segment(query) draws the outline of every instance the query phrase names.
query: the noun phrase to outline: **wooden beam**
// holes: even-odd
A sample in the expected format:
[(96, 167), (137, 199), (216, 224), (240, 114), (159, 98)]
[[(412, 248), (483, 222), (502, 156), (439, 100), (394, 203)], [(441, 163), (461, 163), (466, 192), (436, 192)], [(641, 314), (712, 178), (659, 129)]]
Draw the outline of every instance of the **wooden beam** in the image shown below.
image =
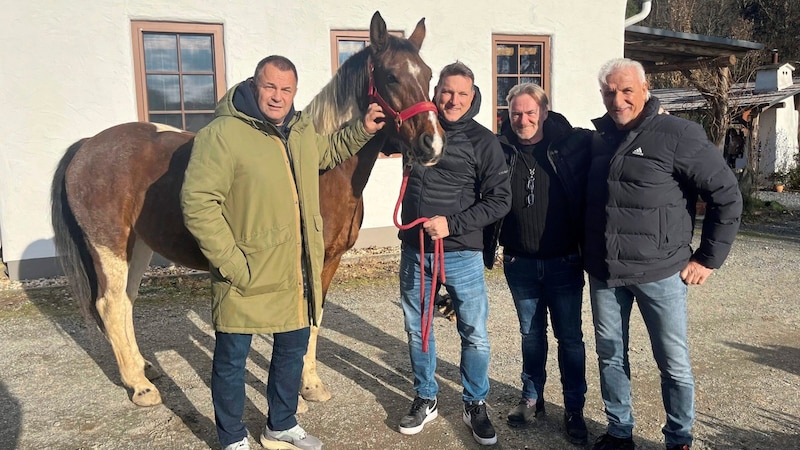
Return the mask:
[[(735, 55), (728, 55), (719, 57), (712, 59), (684, 59), (680, 61), (669, 61), (657, 62), (639, 59), (647, 73), (659, 73), (675, 71), (679, 71), (708, 68), (714, 68), (729, 67), (735, 65), (737, 59)], [(633, 56), (632, 59), (638, 59)]]

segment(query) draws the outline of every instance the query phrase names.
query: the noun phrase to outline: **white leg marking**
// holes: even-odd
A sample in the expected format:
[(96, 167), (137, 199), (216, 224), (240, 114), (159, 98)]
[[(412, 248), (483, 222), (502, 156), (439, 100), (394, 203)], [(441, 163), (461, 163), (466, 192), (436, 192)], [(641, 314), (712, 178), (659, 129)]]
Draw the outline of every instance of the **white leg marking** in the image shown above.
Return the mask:
[(148, 267), (154, 252), (141, 239), (136, 238), (131, 254), (131, 259), (128, 264), (128, 275), (126, 291), (131, 302), (134, 302), (138, 296), (138, 290), (143, 276)]

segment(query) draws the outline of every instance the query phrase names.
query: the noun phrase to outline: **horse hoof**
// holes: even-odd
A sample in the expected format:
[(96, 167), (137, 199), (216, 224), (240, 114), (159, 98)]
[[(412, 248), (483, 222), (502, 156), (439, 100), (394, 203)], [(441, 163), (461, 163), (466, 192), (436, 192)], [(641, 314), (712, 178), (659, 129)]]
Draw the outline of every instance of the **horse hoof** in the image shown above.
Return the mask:
[(135, 391), (132, 397), (132, 401), (138, 406), (147, 407), (158, 405), (162, 403), (162, 400), (159, 391), (154, 387), (139, 391)]
[(162, 373), (158, 368), (148, 361), (145, 361), (144, 372), (145, 376), (148, 380), (152, 381), (161, 377)]
[(308, 412), (309, 408), (307, 402), (302, 398), (304, 397), (300, 396), (298, 398), (298, 403), (296, 413), (299, 414), (303, 414)]
[(303, 398), (307, 401), (318, 402), (323, 402), (327, 401), (331, 399), (331, 394), (328, 390), (324, 385), (320, 385), (313, 387), (304, 387), (301, 393)]

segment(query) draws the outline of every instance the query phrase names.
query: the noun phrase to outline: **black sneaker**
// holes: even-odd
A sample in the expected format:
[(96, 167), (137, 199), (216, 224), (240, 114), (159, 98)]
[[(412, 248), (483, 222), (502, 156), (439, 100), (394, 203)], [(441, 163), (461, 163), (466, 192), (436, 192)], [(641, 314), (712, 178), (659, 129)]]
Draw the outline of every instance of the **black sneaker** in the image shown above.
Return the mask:
[(488, 417), (485, 403), (482, 399), (478, 401), (465, 403), (463, 418), (464, 423), (472, 430), (474, 439), (481, 445), (494, 445), (497, 441), (497, 437), (494, 429)]
[(632, 438), (619, 438), (608, 434), (604, 434), (599, 437), (592, 448), (592, 450), (635, 450), (635, 444)]
[(565, 411), (564, 416), (565, 433), (568, 439), (572, 444), (579, 445), (586, 445), (587, 443), (588, 433), (586, 424), (583, 415), (582, 410), (578, 410), (576, 411)]
[(537, 400), (522, 398), (519, 402), (507, 415), (507, 422), (509, 426), (516, 427), (523, 426), (534, 421), (539, 418), (545, 416), (545, 407), (543, 399), (537, 399)]
[(423, 430), (424, 425), (438, 417), (437, 403), (437, 399), (425, 399), (417, 396), (412, 403), (409, 413), (401, 419), (398, 427), (400, 434), (411, 435), (416, 434)]

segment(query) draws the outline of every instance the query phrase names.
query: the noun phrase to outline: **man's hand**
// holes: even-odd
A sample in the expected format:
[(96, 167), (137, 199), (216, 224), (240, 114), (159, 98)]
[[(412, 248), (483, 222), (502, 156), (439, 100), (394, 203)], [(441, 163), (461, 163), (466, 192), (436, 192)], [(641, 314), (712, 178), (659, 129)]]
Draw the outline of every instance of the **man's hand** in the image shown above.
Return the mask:
[(423, 223), (422, 226), (426, 233), (430, 236), (432, 240), (436, 240), (445, 238), (449, 236), (449, 232), (448, 223), (446, 217), (442, 216), (434, 216), (434, 217)]
[(368, 109), (364, 117), (364, 127), (369, 134), (374, 134), (385, 126), (385, 115), (381, 107), (375, 103), (370, 103)]
[(708, 268), (693, 260), (690, 260), (686, 267), (680, 272), (680, 276), (687, 285), (702, 285), (708, 277), (713, 273), (713, 269)]

